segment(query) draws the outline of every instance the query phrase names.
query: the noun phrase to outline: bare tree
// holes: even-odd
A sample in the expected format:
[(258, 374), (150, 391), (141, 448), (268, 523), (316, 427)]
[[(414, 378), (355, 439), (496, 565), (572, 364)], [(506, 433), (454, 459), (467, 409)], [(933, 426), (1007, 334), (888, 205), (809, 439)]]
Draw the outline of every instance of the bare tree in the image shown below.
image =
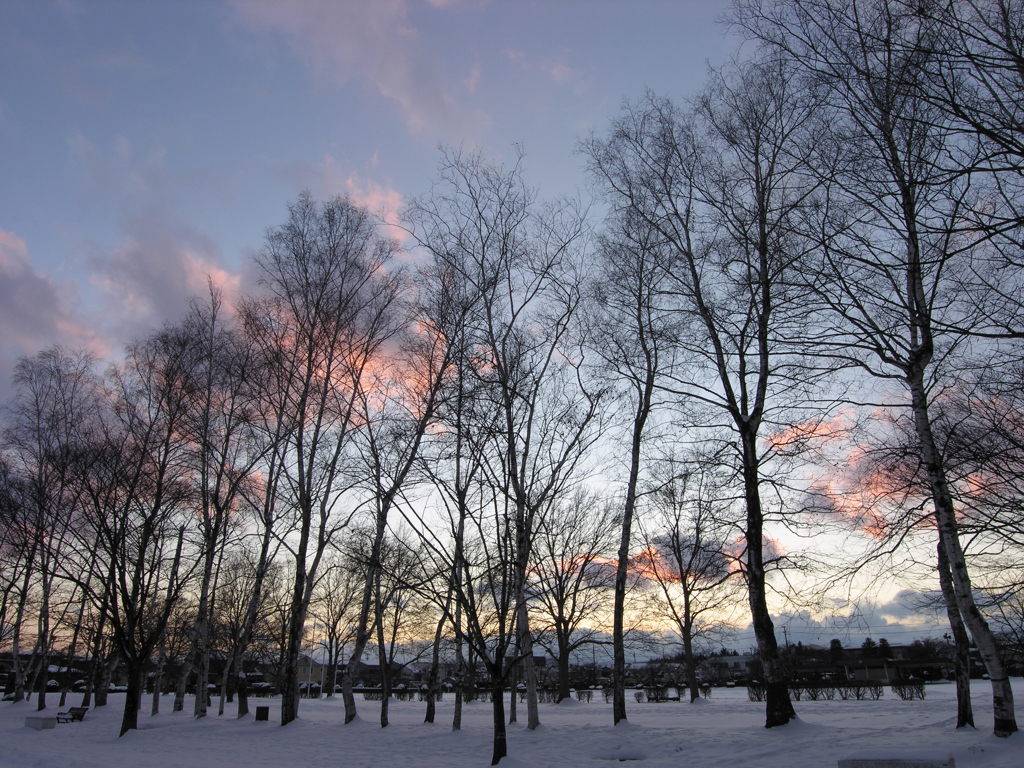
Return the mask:
[[(438, 491), (436, 509), (422, 513), (416, 505), (402, 505), (403, 514), (420, 536), (427, 571), (447, 579), (448, 590), (429, 589), (427, 594), (448, 618), (454, 635), (457, 665), (453, 730), (460, 730), (463, 699), (475, 696), (475, 671), (478, 659), (483, 661), (492, 682), (493, 732), (492, 765), (507, 754), (503, 691), (510, 671), (509, 655), (515, 643), (513, 630), (515, 613), (514, 545), (508, 502), (485, 477), (483, 466), (491, 435), (501, 427), (500, 411), (485, 395), (485, 388), (471, 370), (478, 361), (472, 353), (465, 328), (455, 327), (450, 341), (456, 349), (457, 367), (441, 413), (443, 428), (432, 433), (428, 451), (423, 456), (423, 468)], [(447, 526), (438, 526), (437, 519), (446, 521)]]
[(242, 491), (262, 458), (263, 443), (257, 438), (255, 408), (250, 381), (254, 374), (257, 356), (245, 336), (226, 320), (223, 296), (211, 283), (209, 301), (205, 305), (195, 300), (181, 327), (182, 334), (191, 341), (191, 368), (184, 383), (188, 400), (188, 413), (182, 436), (188, 443), (187, 459), (191, 466), (199, 503), (197, 516), (202, 561), (195, 638), (199, 662), (195, 717), (206, 716), (210, 658), (210, 628), (213, 615), (213, 595), (216, 590), (215, 565), (217, 574), (227, 540), (230, 516), (238, 507)]
[[(466, 634), (475, 623), (463, 619), (475, 613), (474, 593), (469, 584), (470, 572), (466, 555), (471, 506), (470, 493), (481, 480), (488, 436), (496, 430), (497, 411), (484, 395), (485, 388), (473, 370), (477, 360), (471, 339), (468, 318), (472, 312), (479, 309), (478, 297), (461, 273), (448, 262), (449, 254), (434, 254), (430, 265), (424, 267), (422, 275), (426, 295), (431, 295), (430, 312), (439, 333), (451, 349), (453, 371), (443, 391), (438, 411), (438, 427), (430, 432), (420, 458), (420, 470), (437, 490), (435, 511), (448, 526), (438, 526), (432, 515), (419, 513), (417, 505), (404, 505), (401, 512), (420, 537), (427, 570), (446, 582), (446, 589), (434, 589), (429, 592), (441, 614), (436, 628), (426, 720), (432, 723), (434, 699), (440, 689), (437, 672), (442, 634), (447, 623), (454, 634), (454, 650), (457, 666), (452, 730), (460, 730), (463, 701), (473, 667), (465, 659)], [(495, 717), (495, 723), (501, 723), (501, 732), (495, 730), (495, 754), (504, 753), (504, 711)]]
[(812, 391), (818, 375), (813, 365), (806, 294), (792, 285), (810, 248), (795, 230), (816, 186), (805, 170), (816, 103), (791, 80), (791, 72), (780, 58), (764, 58), (715, 76), (689, 116), (669, 102), (649, 94), (641, 103), (627, 106), (606, 140), (592, 139), (586, 147), (592, 173), (619, 207), (656, 231), (674, 260), (668, 276), (680, 310), (688, 319), (686, 352), (694, 357), (694, 364), (674, 371), (671, 389), (691, 403), (702, 403), (714, 421), (723, 420), (733, 432), (743, 482), (746, 511), (744, 556), (752, 621), (768, 683), (766, 726), (783, 725), (795, 716), (766, 598), (765, 523), (773, 516), (762, 495), (772, 457), (758, 441), (765, 430), (778, 428), (812, 408)]
[[(128, 347), (125, 365), (110, 372), (110, 398), (101, 415), (94, 443), (84, 455), (80, 467), (85, 524), (78, 533), (82, 538), (81, 553), (96, 547), (109, 568), (106, 578), (90, 585), (91, 598), (111, 625), (115, 656), (125, 667), (128, 681), (121, 735), (136, 727), (144, 672), (159, 642), (185, 578), (173, 573), (178, 563), (174, 554), (181, 514), (191, 499), (181, 437), (188, 408), (181, 381), (187, 374), (187, 340), (171, 328)], [(168, 594), (164, 586), (170, 581), (178, 587)]]
[[(437, 311), (452, 311), (428, 292), (425, 298), (411, 305), (411, 316), (404, 332), (395, 336), (394, 345), (397, 349), (388, 363), (381, 363), (365, 377), (357, 396), (361, 428), (356, 444), (359, 457), (358, 482), (368, 497), (374, 532), (365, 569), (362, 599), (356, 624), (353, 650), (342, 681), (347, 724), (357, 716), (351, 675), (361, 658), (372, 631), (370, 623), (371, 607), (379, 617), (381, 554), (390, 515), (401, 495), (409, 493), (408, 485), (426, 432), (435, 420), (435, 411), (454, 362), (453, 349), (440, 325), (442, 318)], [(387, 701), (381, 711), (381, 726), (387, 726)]]
[(728, 509), (734, 504), (728, 474), (715, 456), (694, 457), (693, 461), (680, 461), (670, 456), (660, 462), (652, 472), (653, 490), (645, 497), (651, 512), (644, 524), (644, 548), (635, 559), (635, 566), (654, 592), (654, 603), (660, 614), (671, 619), (682, 643), (691, 703), (700, 697), (696, 670), (697, 642), (721, 644), (720, 630), (726, 623), (737, 594), (733, 587), (739, 575), (729, 554), (728, 532), (732, 526)]
[[(377, 648), (382, 690), (381, 727), (389, 725), (388, 715), (389, 701), (393, 687), (393, 670), (419, 659), (429, 646), (422, 640), (434, 618), (429, 603), (420, 596), (424, 589), (427, 579), (422, 567), (424, 560), (399, 534), (386, 538), (380, 553), (380, 569), (374, 588), (374, 624), (377, 635)], [(400, 649), (407, 654), (407, 659), (400, 666), (396, 659)]]
[[(972, 235), (987, 242), (953, 277), (971, 296), (976, 308), (970, 326), (960, 329), (988, 339), (1024, 339), (1023, 262), (1020, 258), (1024, 220), (1024, 187), (1021, 183), (1021, 171), (1024, 167), (1024, 143), (1021, 139), (1021, 110), (1024, 105), (1024, 8), (1015, 0), (967, 0), (954, 3), (931, 3), (917, 12), (927, 12), (931, 25), (929, 77), (912, 82), (924, 98), (947, 118), (949, 128), (959, 134), (943, 161), (952, 173), (971, 177), (979, 204), (965, 208), (960, 224), (973, 229)], [(918, 11), (909, 2), (903, 13)]]
[(3, 586), (2, 597), (0, 601), (0, 641), (5, 649), (15, 634), (16, 618), (21, 591), (18, 586), (22, 583), (22, 570), (27, 552), (25, 547), (21, 545), (25, 538), (21, 528), (21, 520), (24, 513), (26, 488), (22, 478), (7, 455), (0, 452), (0, 548), (0, 575)]
[(881, 382), (899, 383), (908, 399), (935, 513), (939, 538), (949, 564), (956, 607), (972, 635), (992, 680), (995, 735), (1006, 736), (1017, 730), (1012, 691), (991, 630), (975, 601), (946, 466), (936, 438), (931, 411), (936, 390), (978, 323), (977, 296), (963, 290), (957, 274), (969, 274), (976, 263), (977, 238), (961, 224), (975, 205), (970, 175), (949, 168), (945, 160), (963, 148), (946, 113), (923, 95), (939, 68), (937, 46), (943, 38), (932, 17), (914, 5), (793, 0), (763, 10), (753, 3), (741, 7), (741, 22), (756, 35), (789, 57), (828, 103), (829, 159), (818, 158), (817, 169), (829, 191), (818, 232), (823, 233), (821, 262), (813, 288), (831, 310), (842, 331), (845, 356)]
[(15, 514), (10, 531), (18, 538), (20, 583), (16, 587), (17, 597), (12, 642), (15, 683), (15, 700), (20, 700), (25, 693), (25, 673), (19, 653), (30, 592), (34, 585), (38, 590), (38, 609), (36, 613), (35, 646), (29, 664), (33, 670), (44, 670), (42, 686), (39, 691), (38, 708), (45, 709), (45, 674), (53, 641), (51, 613), (57, 577), (64, 569), (62, 559), (66, 552), (66, 543), (77, 511), (76, 492), (79, 487), (74, 481), (74, 462), (83, 442), (82, 425), (93, 415), (96, 406), (97, 382), (93, 371), (94, 359), (90, 354), (53, 347), (18, 362), (14, 376), (15, 396), (6, 410), (5, 452), (14, 465), (24, 485), (20, 494), (20, 514)]
[(600, 434), (601, 392), (584, 379), (584, 356), (577, 331), (584, 281), (582, 253), (585, 229), (579, 204), (568, 200), (541, 207), (521, 176), (521, 156), (512, 168), (494, 166), (478, 155), (445, 150), (433, 194), (410, 204), (403, 218), (419, 244), (457, 274), (463, 290), (479, 305), (469, 335), (482, 361), (474, 368), (503, 418), (500, 432), (493, 433), (493, 459), (489, 462), (491, 482), (499, 485), (514, 509), (516, 552), (517, 640), (526, 678), (529, 729), (537, 728), (539, 721), (526, 585), (533, 538), (539, 512), (572, 483), (588, 449)]
[[(607, 369), (603, 375), (612, 380), (619, 404), (630, 417), (627, 428), (630, 433), (614, 591), (613, 622), (613, 718), (615, 723), (626, 718), (625, 689), (625, 610), (633, 526), (643, 469), (643, 448), (657, 433), (654, 424), (670, 396), (660, 388), (677, 363), (679, 318), (674, 293), (666, 288), (672, 265), (671, 249), (666, 248), (658, 231), (628, 209), (614, 208), (598, 246), (598, 267), (593, 275), (588, 306), (591, 347)], [(593, 138), (583, 149), (590, 153), (598, 148)]]
[[(615, 535), (621, 526), (615, 506), (594, 493), (579, 489), (570, 497), (558, 501), (539, 518), (530, 584), (537, 630), (541, 633), (539, 641), (558, 663), (558, 701), (570, 697), (570, 662), (574, 653), (589, 644), (603, 642), (597, 619), (606, 613), (616, 574), (611, 563)], [(554, 642), (544, 640), (545, 635), (552, 635)]]
[(310, 606), (310, 614), (322, 629), (324, 633), (320, 645), (326, 653), (328, 668), (327, 696), (332, 697), (336, 688), (338, 671), (343, 660), (345, 647), (354, 640), (360, 598), (362, 593), (363, 573), (348, 556), (339, 555), (326, 564), (318, 580)]
[(282, 725), (297, 717), (299, 690), (297, 667), (306, 616), (320, 562), (338, 531), (346, 525), (350, 515), (341, 514), (342, 492), (347, 483), (344, 463), (352, 431), (358, 427), (354, 417), (361, 380), (393, 330), (392, 308), (399, 286), (383, 271), (397, 246), (379, 236), (369, 214), (342, 197), (318, 205), (307, 192), (290, 208), (287, 223), (267, 233), (266, 243), (256, 258), (267, 300), (251, 306), (258, 315), (247, 322), (249, 333), (261, 347), (261, 357), (272, 366), (266, 391), (267, 409), (290, 428), (281, 435), (285, 439), (278, 492), (283, 497), (294, 528), (285, 542), (293, 558), (293, 583), (282, 694)]

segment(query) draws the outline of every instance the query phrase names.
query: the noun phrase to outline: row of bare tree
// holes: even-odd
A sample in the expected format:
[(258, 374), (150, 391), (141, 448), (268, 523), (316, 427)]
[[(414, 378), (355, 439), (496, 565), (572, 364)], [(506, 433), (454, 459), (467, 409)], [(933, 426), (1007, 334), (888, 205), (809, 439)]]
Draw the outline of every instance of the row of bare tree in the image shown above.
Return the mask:
[[(430, 604), (434, 691), (442, 639), (452, 638), (457, 658), (480, 661), (494, 686), (494, 763), (506, 754), (503, 689), (522, 675), (530, 729), (539, 724), (534, 645), (547, 628), (560, 664), (605, 626), (610, 587), (615, 723), (625, 718), (625, 639), (637, 582), (661, 597), (692, 665), (693, 639), (722, 616), (736, 584), (743, 585), (767, 683), (767, 727), (795, 717), (769, 605), (773, 570), (798, 559), (772, 542), (773, 531), (829, 525), (870, 534), (870, 557), (931, 535), (938, 553), (934, 568), (962, 661), (973, 640), (992, 680), (996, 735), (1016, 731), (1012, 694), (989, 619), (1020, 592), (1022, 474), (1020, 174), (1024, 157), (1018, 125), (1024, 90), (1024, 5), (1012, 1), (740, 0), (731, 20), (750, 40), (745, 59), (711, 73), (706, 90), (682, 105), (651, 93), (625, 106), (608, 130), (581, 140), (580, 149), (607, 214), (598, 233), (579, 200), (542, 201), (523, 179), (520, 156), (508, 167), (463, 150), (444, 150), (431, 192), (408, 202), (399, 220), (415, 258), (403, 264), (373, 217), (343, 197), (320, 204), (304, 193), (258, 254), (259, 286), (229, 305), (216, 289), (183, 319), (134, 344), (101, 376), (89, 355), (53, 349), (21, 362), (4, 428), (1, 627), (10, 634), (18, 689), (24, 691), (23, 642), (33, 637), (41, 669), (58, 635), (101, 665), (123, 664), (129, 683), (122, 733), (136, 726), (143, 677), (168, 659), (168, 624), (185, 602), (195, 607), (183, 657), (206, 690), (214, 626), (230, 625), (230, 668), (245, 703), (244, 662), (259, 633), (272, 583), (288, 580), (279, 641), (284, 725), (298, 715), (300, 657), (314, 610), (332, 610), (331, 663), (352, 643), (342, 679), (347, 723), (357, 715), (351, 674), (372, 644), (384, 671), (398, 642), (397, 613), (410, 597)], [(232, 568), (247, 574), (230, 620), (221, 608)], [(958, 673), (959, 725), (971, 722), (966, 661)], [(827, 578), (864, 567), (836, 560), (823, 563)], [(842, 473), (827, 464), (837, 445), (847, 445)], [(188, 669), (179, 678), (175, 708), (183, 706)], [(339, 605), (313, 600), (324, 584)], [(336, 567), (340, 552), (358, 567)]]

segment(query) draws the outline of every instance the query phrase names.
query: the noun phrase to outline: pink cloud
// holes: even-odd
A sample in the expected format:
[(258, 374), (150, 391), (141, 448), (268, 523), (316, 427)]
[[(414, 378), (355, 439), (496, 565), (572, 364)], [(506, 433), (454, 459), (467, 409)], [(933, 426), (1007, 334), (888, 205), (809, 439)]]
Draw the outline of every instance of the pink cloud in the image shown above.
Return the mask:
[(766, 439), (777, 451), (784, 452), (801, 450), (811, 444), (823, 445), (831, 443), (842, 443), (849, 440), (851, 430), (856, 423), (856, 413), (848, 408), (840, 411), (834, 416), (830, 418), (825, 417), (813, 419), (770, 434)]
[(84, 135), (77, 133), (70, 138), (70, 148), (82, 171), (79, 179), (81, 204), (85, 214), (113, 203), (122, 237), (116, 244), (89, 245), (92, 284), (99, 288), (105, 300), (103, 316), (96, 320), (119, 344), (146, 333), (166, 321), (175, 321), (187, 310), (190, 298), (208, 295), (208, 279), (223, 290), (227, 303), (233, 302), (242, 285), (242, 277), (225, 267), (217, 242), (178, 213), (175, 191), (179, 183), (167, 169), (167, 148), (162, 143), (140, 148), (124, 136), (118, 136), (106, 150), (95, 147)]
[(13, 365), (19, 357), (34, 354), (45, 347), (58, 343), (73, 347), (82, 347), (101, 355), (107, 353), (108, 347), (75, 313), (74, 306), (77, 294), (73, 284), (56, 281), (33, 265), (26, 243), (14, 233), (0, 229), (0, 399), (6, 400)]
[(109, 316), (120, 337), (127, 339), (169, 320), (176, 320), (187, 310), (189, 299), (208, 295), (208, 279), (224, 291), (225, 298), (230, 304), (237, 295), (242, 285), (241, 275), (228, 270), (222, 262), (218, 247), (209, 237), (186, 223), (166, 216), (162, 211), (151, 208), (125, 215), (123, 225), (127, 238), (109, 252), (94, 259), (93, 282), (113, 300), (110, 305), (118, 309)]
[[(404, 195), (391, 186), (387, 179), (381, 182), (362, 176), (357, 172), (342, 168), (332, 155), (326, 154), (316, 166), (306, 166), (292, 169), (293, 181), (300, 186), (309, 188), (317, 199), (326, 199), (339, 194), (347, 195), (355, 204), (365, 208), (382, 220), (382, 229), (388, 237), (392, 237), (408, 246), (408, 234), (397, 226), (398, 215), (404, 203)], [(376, 163), (375, 157), (369, 166), (373, 167)]]

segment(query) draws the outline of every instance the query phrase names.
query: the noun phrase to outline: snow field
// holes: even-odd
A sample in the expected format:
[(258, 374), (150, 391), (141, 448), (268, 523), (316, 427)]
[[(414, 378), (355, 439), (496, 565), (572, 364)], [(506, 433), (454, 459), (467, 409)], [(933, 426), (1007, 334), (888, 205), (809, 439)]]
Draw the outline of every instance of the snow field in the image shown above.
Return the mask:
[[(567, 768), (624, 762), (644, 768), (835, 768), (839, 759), (866, 748), (953, 753), (958, 768), (1021, 768), (1024, 764), (1024, 733), (1003, 740), (992, 736), (991, 692), (986, 682), (973, 680), (973, 704), (978, 730), (955, 730), (955, 690), (953, 684), (929, 685), (925, 701), (902, 701), (887, 689), (881, 701), (797, 701), (799, 720), (779, 729), (764, 729), (764, 704), (748, 702), (745, 689), (715, 689), (710, 700), (637, 704), (630, 695), (627, 700), (628, 722), (613, 728), (611, 706), (600, 701), (540, 705), (541, 727), (532, 733), (525, 728), (525, 704), (519, 704), (520, 723), (508, 726), (508, 757), (500, 763), (507, 768)], [(149, 717), (150, 699), (145, 699), (138, 730), (118, 739), (124, 694), (111, 694), (109, 706), (89, 711), (84, 722), (58, 725), (55, 730), (35, 731), (23, 726), (25, 716), (35, 713), (35, 703), (0, 704), (0, 768), (57, 767), (61, 768), (339, 768), (463, 768), (490, 765), (492, 705), (474, 702), (464, 707), (462, 732), (451, 732), (453, 696), (440, 701), (434, 725), (423, 724), (425, 703), (390, 701), (391, 726), (379, 728), (379, 703), (357, 699), (359, 718), (348, 726), (342, 725), (344, 711), (341, 698), (301, 701), (298, 720), (283, 728), (279, 726), (280, 699), (252, 699), (249, 706), (270, 705), (270, 723), (256, 723), (252, 714), (241, 720), (234, 719), (235, 706), (228, 703), (224, 717), (213, 714), (198, 722), (191, 716), (192, 700), (187, 698), (184, 712), (170, 713), (172, 696), (162, 698), (160, 716)], [(1024, 682), (1013, 680), (1018, 722), (1024, 722)], [(78, 706), (80, 697), (69, 697), (67, 706)], [(45, 712), (55, 715), (59, 708), (51, 704)]]

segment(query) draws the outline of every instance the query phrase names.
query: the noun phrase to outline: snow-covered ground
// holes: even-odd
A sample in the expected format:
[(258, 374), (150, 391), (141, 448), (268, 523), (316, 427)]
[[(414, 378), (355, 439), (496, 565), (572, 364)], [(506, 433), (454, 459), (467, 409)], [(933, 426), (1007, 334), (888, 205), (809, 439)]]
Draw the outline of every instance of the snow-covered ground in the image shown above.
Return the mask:
[[(541, 727), (530, 733), (521, 723), (508, 726), (508, 757), (500, 763), (509, 768), (595, 766), (625, 760), (652, 768), (751, 767), (764, 768), (835, 768), (839, 759), (864, 748), (952, 752), (959, 768), (1019, 768), (1024, 765), (1024, 733), (1002, 740), (991, 735), (992, 720), (990, 687), (974, 680), (974, 710), (979, 729), (955, 731), (955, 691), (952, 685), (929, 686), (925, 701), (902, 701), (887, 689), (881, 701), (803, 701), (795, 704), (800, 719), (782, 728), (763, 729), (764, 705), (748, 702), (745, 689), (715, 689), (710, 700), (688, 703), (637, 704), (628, 699), (628, 724), (612, 727), (611, 707), (599, 701), (541, 705)], [(163, 714), (150, 718), (148, 698), (140, 717), (140, 729), (118, 739), (123, 694), (111, 694), (109, 707), (90, 710), (84, 722), (58, 725), (56, 729), (36, 731), (23, 726), (25, 716), (34, 713), (35, 705), (0, 703), (0, 767), (57, 766), (64, 768), (188, 767), (303, 768), (414, 768), (488, 766), (491, 753), (491, 705), (473, 702), (465, 707), (462, 732), (450, 731), (453, 700), (450, 696), (439, 704), (436, 724), (423, 724), (425, 703), (391, 701), (391, 724), (385, 731), (378, 727), (379, 703), (358, 699), (360, 719), (344, 727), (341, 699), (300, 702), (300, 719), (283, 728), (272, 721), (279, 716), (280, 699), (253, 700), (252, 705), (270, 704), (272, 722), (256, 723), (251, 715), (236, 721), (232, 704), (224, 717), (193, 720), (191, 699), (182, 713), (169, 713), (172, 697), (162, 699)], [(1024, 724), (1024, 683), (1014, 680), (1018, 722)], [(525, 720), (525, 705), (519, 705), (520, 720)], [(68, 699), (71, 706), (79, 704), (78, 696)]]

